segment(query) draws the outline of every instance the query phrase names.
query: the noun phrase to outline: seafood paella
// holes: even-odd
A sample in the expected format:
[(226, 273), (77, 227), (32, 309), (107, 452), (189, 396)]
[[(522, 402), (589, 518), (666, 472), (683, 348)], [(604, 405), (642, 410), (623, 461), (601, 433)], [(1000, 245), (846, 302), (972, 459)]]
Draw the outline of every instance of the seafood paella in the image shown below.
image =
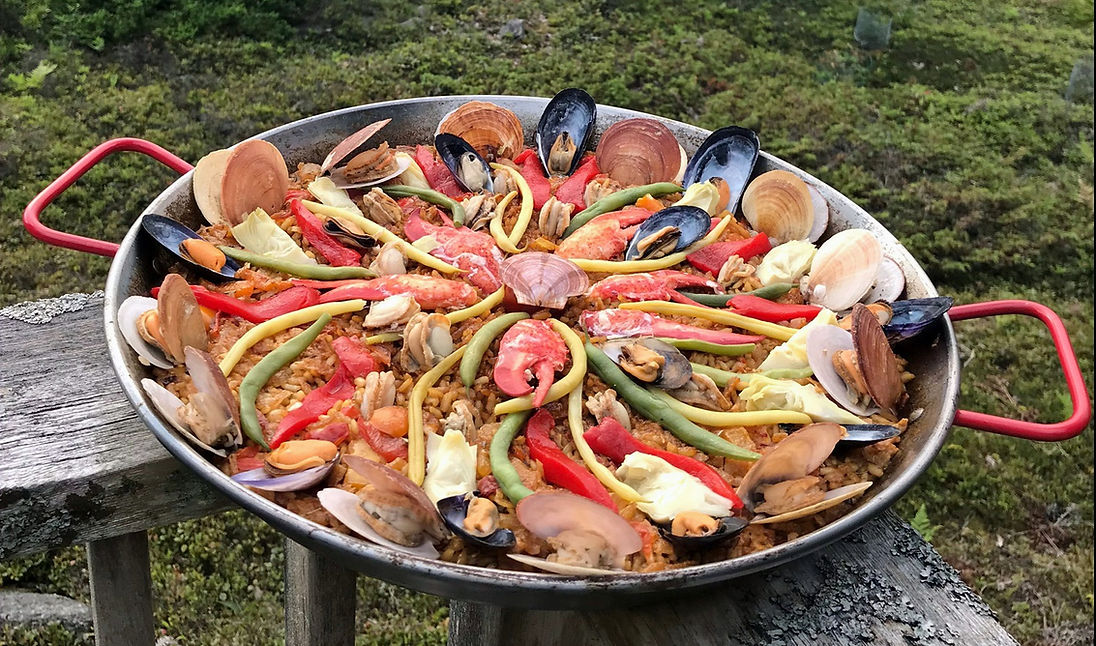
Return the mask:
[(193, 196), (206, 224), (196, 231), (159, 214), (144, 215), (142, 233), (171, 266), (159, 287), (121, 303), (117, 319), (123, 335), (153, 376), (141, 384), (160, 415), (237, 482), (312, 521), (400, 552), (478, 566), (580, 575), (649, 572), (734, 558), (795, 539), (841, 517), (888, 467), (912, 418), (905, 391), (912, 376), (894, 349), (935, 322), (952, 304), (945, 298), (904, 300), (904, 274), (868, 229), (829, 230), (829, 206), (818, 189), (786, 170), (755, 173), (759, 135), (736, 125), (714, 131), (691, 156), (663, 124), (650, 118), (623, 119), (595, 133), (596, 104), (586, 92), (568, 88), (549, 102), (532, 134), (509, 109), (472, 100), (443, 117), (431, 142), (385, 141), (385, 119), (348, 135), (323, 158), (289, 168), (278, 148), (256, 139), (202, 157), (192, 173)]

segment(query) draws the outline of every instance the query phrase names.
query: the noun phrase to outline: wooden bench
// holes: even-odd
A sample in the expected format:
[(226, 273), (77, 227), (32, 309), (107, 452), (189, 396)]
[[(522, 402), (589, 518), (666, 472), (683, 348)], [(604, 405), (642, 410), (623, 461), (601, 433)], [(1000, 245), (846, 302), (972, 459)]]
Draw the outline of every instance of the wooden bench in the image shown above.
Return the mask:
[[(0, 521), (0, 561), (79, 543), (87, 543), (96, 640), (101, 646), (152, 644), (154, 629), (146, 529), (229, 509), (229, 503), (177, 463), (139, 422), (123, 396), (108, 361), (102, 330), (101, 295), (72, 295), (0, 310)], [(508, 609), (453, 600), (450, 605), (450, 644), (711, 644), (1015, 644), (987, 606), (960, 580), (957, 573), (901, 519), (888, 512), (837, 544), (792, 564), (650, 606), (591, 612), (562, 612)], [(289, 645), (352, 644), (355, 630), (354, 574), (288, 540), (286, 544), (286, 640)]]

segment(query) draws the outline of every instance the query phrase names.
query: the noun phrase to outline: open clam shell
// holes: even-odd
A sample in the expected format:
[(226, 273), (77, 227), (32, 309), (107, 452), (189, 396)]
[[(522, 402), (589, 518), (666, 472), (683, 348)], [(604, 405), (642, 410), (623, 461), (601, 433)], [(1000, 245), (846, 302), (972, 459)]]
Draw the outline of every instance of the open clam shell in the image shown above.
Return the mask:
[(437, 559), (439, 554), (436, 548), (428, 541), (416, 547), (409, 547), (386, 539), (379, 534), (362, 519), (359, 510), (359, 497), (348, 491), (335, 488), (325, 488), (317, 492), (317, 497), (322, 507), (338, 521), (360, 536), (376, 544), (384, 546), (399, 552), (431, 559)]
[(780, 170), (772, 170), (759, 175), (747, 186), (742, 198), (742, 212), (752, 228), (769, 236), (775, 245), (793, 240), (807, 239), (813, 228), (815, 217), (815, 208), (807, 184), (792, 172)]
[(212, 447), (202, 441), (194, 435), (183, 421), (179, 411), (185, 404), (172, 393), (155, 381), (146, 378), (141, 380), (141, 385), (157, 410), (183, 437), (195, 445), (207, 451), (220, 457), (227, 457), (224, 449)]
[(493, 192), (492, 172), (490, 167), (487, 163), (468, 142), (456, 135), (449, 133), (440, 133), (434, 137), (435, 148), (439, 156), (449, 169), (460, 186), (470, 192), (477, 193), (482, 191)]
[(808, 241), (815, 243), (822, 237), (828, 227), (830, 216), (829, 204), (817, 188), (808, 184), (808, 189), (812, 204), (814, 216), (814, 220), (807, 238)]
[(337, 164), (366, 142), (381, 129), (389, 123), (392, 119), (385, 119), (370, 124), (352, 134), (335, 146), (327, 156), (321, 165), (321, 173), (325, 172)]
[(754, 525), (781, 523), (800, 519), (823, 511), (858, 496), (872, 486), (873, 482), (867, 481), (841, 487), (828, 491), (821, 501), (796, 510), (773, 516), (766, 516), (760, 515), (753, 518), (749, 523)]
[(634, 118), (619, 121), (613, 124), (602, 134), (596, 150), (598, 168), (623, 186), (631, 186), (673, 181), (679, 174), (683, 166), (681, 149), (672, 132), (664, 125), (652, 119)]
[(195, 387), (199, 392), (208, 393), (217, 399), (223, 408), (231, 413), (237, 432), (237, 444), (242, 444), (242, 439), (239, 406), (225, 375), (209, 353), (189, 346), (184, 349), (185, 365)]
[(323, 465), (310, 468), (294, 473), (276, 476), (270, 474), (262, 467), (234, 475), (231, 479), (240, 484), (257, 489), (273, 492), (284, 492), (304, 490), (317, 485), (325, 480), (338, 461), (338, 458)]
[(391, 180), (402, 174), (409, 168), (411, 161), (409, 158), (401, 156), (394, 156), (395, 163), (392, 170), (383, 176), (378, 178), (363, 182), (354, 182), (348, 178), (344, 167), (333, 169), (330, 174), (330, 177), (335, 186), (340, 189), (350, 189), (374, 186)]
[(729, 197), (726, 207), (732, 214), (736, 210), (751, 176), (759, 154), (760, 146), (758, 135), (751, 130), (737, 126), (728, 126), (717, 130), (707, 137), (690, 160), (683, 175), (683, 184), (686, 188), (695, 183), (718, 177), (726, 181)]
[(739, 517), (728, 516), (719, 519), (719, 525), (715, 532), (701, 536), (682, 536), (674, 534), (666, 527), (659, 526), (659, 531), (662, 536), (677, 548), (691, 550), (704, 549), (731, 539), (735, 537), (745, 529), (750, 523)]
[(897, 408), (905, 398), (905, 389), (896, 357), (877, 318), (868, 308), (861, 304), (855, 304), (852, 314), (852, 337), (857, 357), (857, 362), (870, 396), (880, 408), (882, 414), (891, 419), (897, 419)]
[(705, 236), (711, 227), (711, 218), (704, 209), (692, 206), (671, 206), (655, 213), (646, 219), (638, 228), (625, 253), (625, 260), (648, 259), (659, 258), (682, 250)]
[(221, 185), (228, 160), (232, 153), (231, 149), (224, 149), (211, 152), (202, 157), (195, 166), (192, 178), (192, 187), (195, 201), (200, 211), (207, 222), (212, 225), (222, 224), (228, 226), (233, 224), (226, 219), (221, 205)]
[[(645, 337), (608, 341), (600, 348), (610, 359), (634, 378), (652, 386), (669, 390), (680, 388), (689, 383), (693, 375), (691, 364), (681, 351), (667, 343), (651, 337)], [(654, 354), (661, 358), (663, 364), (658, 367), (644, 358), (654, 359)], [(650, 380), (643, 377), (653, 376)]]
[(883, 258), (881, 246), (872, 233), (865, 229), (846, 229), (835, 234), (820, 246), (812, 261), (808, 276), (807, 287), (809, 303), (839, 312), (849, 309), (866, 295), (875, 281)]
[(168, 252), (203, 276), (212, 280), (222, 281), (232, 279), (240, 268), (240, 264), (231, 258), (225, 258), (224, 266), (218, 271), (195, 262), (183, 248), (184, 241), (191, 239), (203, 240), (197, 233), (181, 223), (161, 215), (153, 214), (146, 214), (142, 219), (141, 225), (144, 232)]
[(556, 562), (523, 554), (507, 554), (508, 557), (520, 563), (551, 573), (566, 576), (592, 577), (601, 576), (609, 576), (626, 573), (622, 570), (612, 570), (579, 566)]
[(818, 468), (833, 451), (838, 442), (845, 434), (844, 427), (827, 421), (808, 425), (789, 435), (773, 447), (751, 466), (736, 491), (746, 507), (752, 511), (756, 504), (755, 495), (759, 486), (798, 479), (806, 476)]
[(516, 543), (516, 537), (510, 529), (498, 528), (486, 536), (479, 536), (469, 532), (464, 526), (473, 494), (446, 497), (438, 501), (437, 507), (447, 527), (455, 534), (461, 537), (465, 541), (483, 547), (496, 549), (513, 547)]
[(152, 298), (143, 296), (130, 296), (123, 301), (118, 310), (117, 316), (119, 328), (123, 336), (132, 349), (137, 353), (143, 364), (150, 365), (165, 369), (171, 368), (173, 364), (160, 349), (147, 342), (138, 331), (138, 319), (146, 312), (157, 309), (157, 300)]
[(891, 303), (892, 315), (889, 323), (882, 327), (890, 343), (897, 343), (914, 337), (932, 325), (947, 313), (954, 301), (949, 297), (932, 297), (928, 298), (904, 300)]
[(535, 135), (536, 148), (543, 167), (548, 175), (569, 176), (579, 165), (593, 132), (596, 115), (596, 104), (592, 97), (583, 90), (576, 88), (568, 88), (556, 94), (546, 107), (539, 120)]
[(623, 567), (624, 557), (642, 549), (642, 539), (636, 530), (621, 516), (602, 505), (586, 498), (562, 491), (543, 491), (526, 496), (517, 504), (516, 511), (520, 523), (531, 532), (544, 539), (556, 537), (567, 531), (578, 530), (596, 533), (604, 539), (615, 556), (614, 567)]
[(878, 406), (866, 406), (858, 403), (856, 394), (850, 392), (850, 388), (838, 373), (833, 363), (833, 354), (839, 351), (855, 350), (851, 333), (837, 326), (828, 325), (816, 327), (807, 333), (806, 343), (808, 360), (815, 377), (825, 390), (827, 394), (846, 410), (863, 417), (871, 415), (879, 411)]

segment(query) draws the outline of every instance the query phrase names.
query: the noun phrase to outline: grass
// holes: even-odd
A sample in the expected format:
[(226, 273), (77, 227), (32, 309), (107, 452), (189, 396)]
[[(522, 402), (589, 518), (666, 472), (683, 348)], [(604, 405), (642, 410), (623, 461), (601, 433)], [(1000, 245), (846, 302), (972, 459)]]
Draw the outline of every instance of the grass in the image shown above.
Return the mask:
[[(0, 304), (97, 288), (106, 276), (107, 260), (50, 248), (26, 236), (17, 215), (38, 190), (99, 141), (124, 134), (152, 139), (189, 160), (266, 128), (328, 109), (400, 97), (477, 92), (549, 95), (570, 84), (584, 87), (603, 103), (635, 108), (711, 128), (736, 123), (759, 130), (764, 148), (815, 174), (863, 205), (903, 241), (943, 292), (962, 302), (1024, 297), (1048, 303), (1065, 318), (1089, 384), (1093, 384), (1093, 221), (1092, 4), (1075, 0), (874, 2), (868, 8), (893, 20), (891, 45), (883, 51), (863, 52), (852, 40), (856, 3), (719, 3), (597, 2), (374, 2), (364, 9), (344, 0), (327, 0), (302, 11), (295, 2), (222, 0), (215, 3), (114, 0), (93, 9), (65, 1), (0, 2)], [(897, 509), (933, 532), (932, 542), (999, 614), (1006, 627), (1025, 645), (1093, 643), (1093, 436), (1091, 427), (1080, 438), (1050, 446), (956, 428), (938, 459)], [(186, 643), (271, 643), (281, 639), (280, 539), (261, 523), (237, 511), (152, 532), (158, 625)], [(999, 318), (962, 323), (958, 329), (965, 357), (962, 407), (1039, 421), (1061, 420), (1070, 412), (1047, 335), (1036, 322)], [(123, 155), (95, 168), (46, 212), (46, 223), (77, 233), (118, 240), (145, 204), (172, 180), (171, 172), (135, 155)], [(361, 583), (361, 643), (440, 643), (446, 608), (438, 600), (373, 582)], [(87, 598), (82, 553), (75, 549), (0, 565), (0, 582)], [(81, 641), (53, 629), (18, 635), (0, 632), (0, 642), (60, 644)], [(499, 33), (511, 18), (525, 21), (521, 39)], [(1071, 74), (1089, 84), (1069, 86)]]

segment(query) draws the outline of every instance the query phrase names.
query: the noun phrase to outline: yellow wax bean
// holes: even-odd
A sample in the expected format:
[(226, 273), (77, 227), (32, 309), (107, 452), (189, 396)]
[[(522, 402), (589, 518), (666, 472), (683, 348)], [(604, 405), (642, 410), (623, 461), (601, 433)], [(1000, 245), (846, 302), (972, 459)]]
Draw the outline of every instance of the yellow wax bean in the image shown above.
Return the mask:
[(583, 435), (584, 431), (582, 420), (582, 385), (581, 380), (579, 384), (568, 396), (568, 422), (572, 438), (581, 457), (586, 466), (605, 487), (627, 502), (648, 502), (635, 489), (617, 479), (613, 472), (596, 460), (594, 452), (586, 441)]
[(522, 202), (517, 222), (508, 236), (511, 246), (517, 247), (531, 220), (534, 202), (531, 189), (525, 179), (517, 169), (505, 165), (492, 163), (492, 168), (507, 171), (520, 192)]
[(503, 219), (505, 211), (510, 202), (519, 194), (515, 191), (511, 191), (497, 204), (495, 214), (489, 224), (489, 230), (499, 248), (508, 253), (520, 253), (523, 249), (517, 247), (510, 240), (503, 227)]
[(505, 293), (505, 288), (500, 288), (477, 303), (469, 307), (451, 312), (445, 315), (452, 325), (456, 323), (485, 314), (500, 304), (503, 300)]
[(449, 370), (460, 360), (464, 353), (466, 346), (461, 346), (426, 373), (415, 384), (410, 395), (408, 405), (408, 477), (417, 485), (421, 486), (425, 477), (426, 462), (425, 447), (425, 434), (423, 418), (423, 406), (429, 389)]

